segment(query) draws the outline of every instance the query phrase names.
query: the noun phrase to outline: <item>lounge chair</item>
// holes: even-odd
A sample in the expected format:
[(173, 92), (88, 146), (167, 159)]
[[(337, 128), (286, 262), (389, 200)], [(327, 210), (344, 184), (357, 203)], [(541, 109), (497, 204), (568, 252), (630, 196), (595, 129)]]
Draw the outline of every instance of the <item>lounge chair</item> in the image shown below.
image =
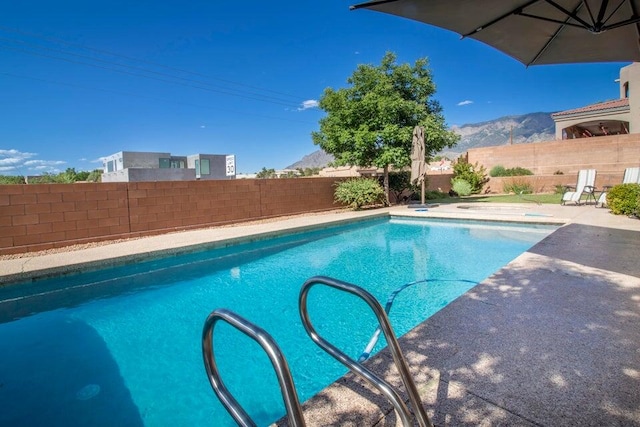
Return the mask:
[[(626, 168), (623, 179), (622, 184), (635, 183), (640, 184), (640, 167), (634, 167), (632, 168)], [(607, 191), (613, 186), (604, 186), (602, 192), (599, 197), (596, 203), (596, 208), (599, 203), (602, 208), (606, 205)]]
[(596, 171), (595, 169), (589, 169), (587, 170), (580, 170), (579, 172), (576, 186), (565, 186), (565, 191), (562, 197), (561, 205), (565, 205), (568, 202), (573, 202), (577, 205), (581, 205), (581, 199), (583, 194), (587, 194), (586, 204), (592, 198), (594, 202), (596, 202), (595, 193), (596, 189), (595, 185)]

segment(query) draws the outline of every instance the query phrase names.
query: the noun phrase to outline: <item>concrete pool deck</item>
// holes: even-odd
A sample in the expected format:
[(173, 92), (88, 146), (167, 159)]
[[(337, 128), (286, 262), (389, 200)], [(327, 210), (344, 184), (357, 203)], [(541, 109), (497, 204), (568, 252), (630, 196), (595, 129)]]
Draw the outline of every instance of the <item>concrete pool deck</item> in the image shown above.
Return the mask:
[[(565, 225), (401, 338), (400, 343), (431, 420), (437, 426), (616, 426), (640, 426), (640, 231), (640, 221), (610, 214), (607, 210), (587, 206), (468, 204), (447, 204), (422, 210), (399, 207), (361, 212), (343, 212), (295, 217), (273, 222), (181, 232), (116, 243), (75, 251), (0, 260), (0, 284), (94, 267), (109, 265), (216, 245), (220, 246), (295, 230), (382, 215), (556, 223)], [(307, 425), (399, 426), (399, 419), (385, 400), (352, 375), (348, 374), (304, 404)], [(384, 350), (366, 363), (393, 384), (400, 384), (389, 354)]]

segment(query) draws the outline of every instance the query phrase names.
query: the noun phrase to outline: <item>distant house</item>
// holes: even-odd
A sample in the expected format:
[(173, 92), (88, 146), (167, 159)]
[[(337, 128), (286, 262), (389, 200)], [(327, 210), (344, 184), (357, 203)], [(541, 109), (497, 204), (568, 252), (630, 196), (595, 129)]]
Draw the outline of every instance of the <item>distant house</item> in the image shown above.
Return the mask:
[(556, 139), (568, 139), (634, 133), (640, 133), (640, 63), (634, 63), (620, 69), (619, 83), (620, 87), (620, 98), (552, 114), (556, 129)]
[(380, 176), (384, 175), (384, 169), (380, 168), (371, 167), (367, 168), (363, 168), (356, 166), (340, 166), (336, 167), (325, 167), (319, 171), (319, 176), (324, 177), (371, 177)]
[(103, 158), (103, 167), (102, 182), (129, 182), (162, 181), (216, 180), (223, 179), (235, 179), (235, 155), (227, 155), (197, 154), (186, 156), (175, 156), (168, 153), (122, 151)]

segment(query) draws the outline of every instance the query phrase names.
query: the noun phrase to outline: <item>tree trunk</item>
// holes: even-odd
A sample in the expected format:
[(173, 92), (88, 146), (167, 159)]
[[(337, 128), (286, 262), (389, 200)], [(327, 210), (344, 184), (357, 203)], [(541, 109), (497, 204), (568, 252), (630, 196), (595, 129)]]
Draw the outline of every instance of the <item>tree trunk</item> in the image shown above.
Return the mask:
[(390, 206), (390, 199), (389, 195), (390, 191), (389, 186), (389, 169), (388, 165), (384, 165), (384, 175), (383, 184), (385, 195), (385, 204), (386, 206)]

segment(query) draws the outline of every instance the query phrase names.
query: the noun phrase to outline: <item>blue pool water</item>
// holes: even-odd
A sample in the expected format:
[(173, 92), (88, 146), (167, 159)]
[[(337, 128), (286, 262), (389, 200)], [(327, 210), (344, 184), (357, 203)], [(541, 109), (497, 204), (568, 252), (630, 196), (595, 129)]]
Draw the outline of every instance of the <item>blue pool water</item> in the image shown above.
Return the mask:
[[(389, 317), (399, 337), (473, 286), (472, 282), (481, 281), (549, 234), (555, 228), (393, 219), (371, 221), (168, 258), (0, 289), (0, 425), (59, 426), (215, 426), (235, 425), (216, 398), (208, 383), (201, 356), (201, 329), (208, 314), (215, 308), (226, 307), (266, 329), (277, 341), (288, 360), (300, 398), (304, 401), (346, 372), (344, 368), (309, 341), (299, 319), (297, 304), (300, 287), (309, 276), (325, 275), (363, 286), (384, 304), (390, 294), (401, 285), (421, 279), (463, 279), (467, 282), (435, 282), (408, 287), (397, 296)], [(253, 341), (223, 323), (216, 326), (216, 358), (225, 383), (260, 426), (278, 419), (285, 412), (277, 382), (267, 357)], [(376, 321), (363, 302), (330, 289), (314, 288), (309, 297), (309, 313), (319, 332), (357, 359), (375, 329)], [(374, 351), (386, 345), (382, 338)]]

